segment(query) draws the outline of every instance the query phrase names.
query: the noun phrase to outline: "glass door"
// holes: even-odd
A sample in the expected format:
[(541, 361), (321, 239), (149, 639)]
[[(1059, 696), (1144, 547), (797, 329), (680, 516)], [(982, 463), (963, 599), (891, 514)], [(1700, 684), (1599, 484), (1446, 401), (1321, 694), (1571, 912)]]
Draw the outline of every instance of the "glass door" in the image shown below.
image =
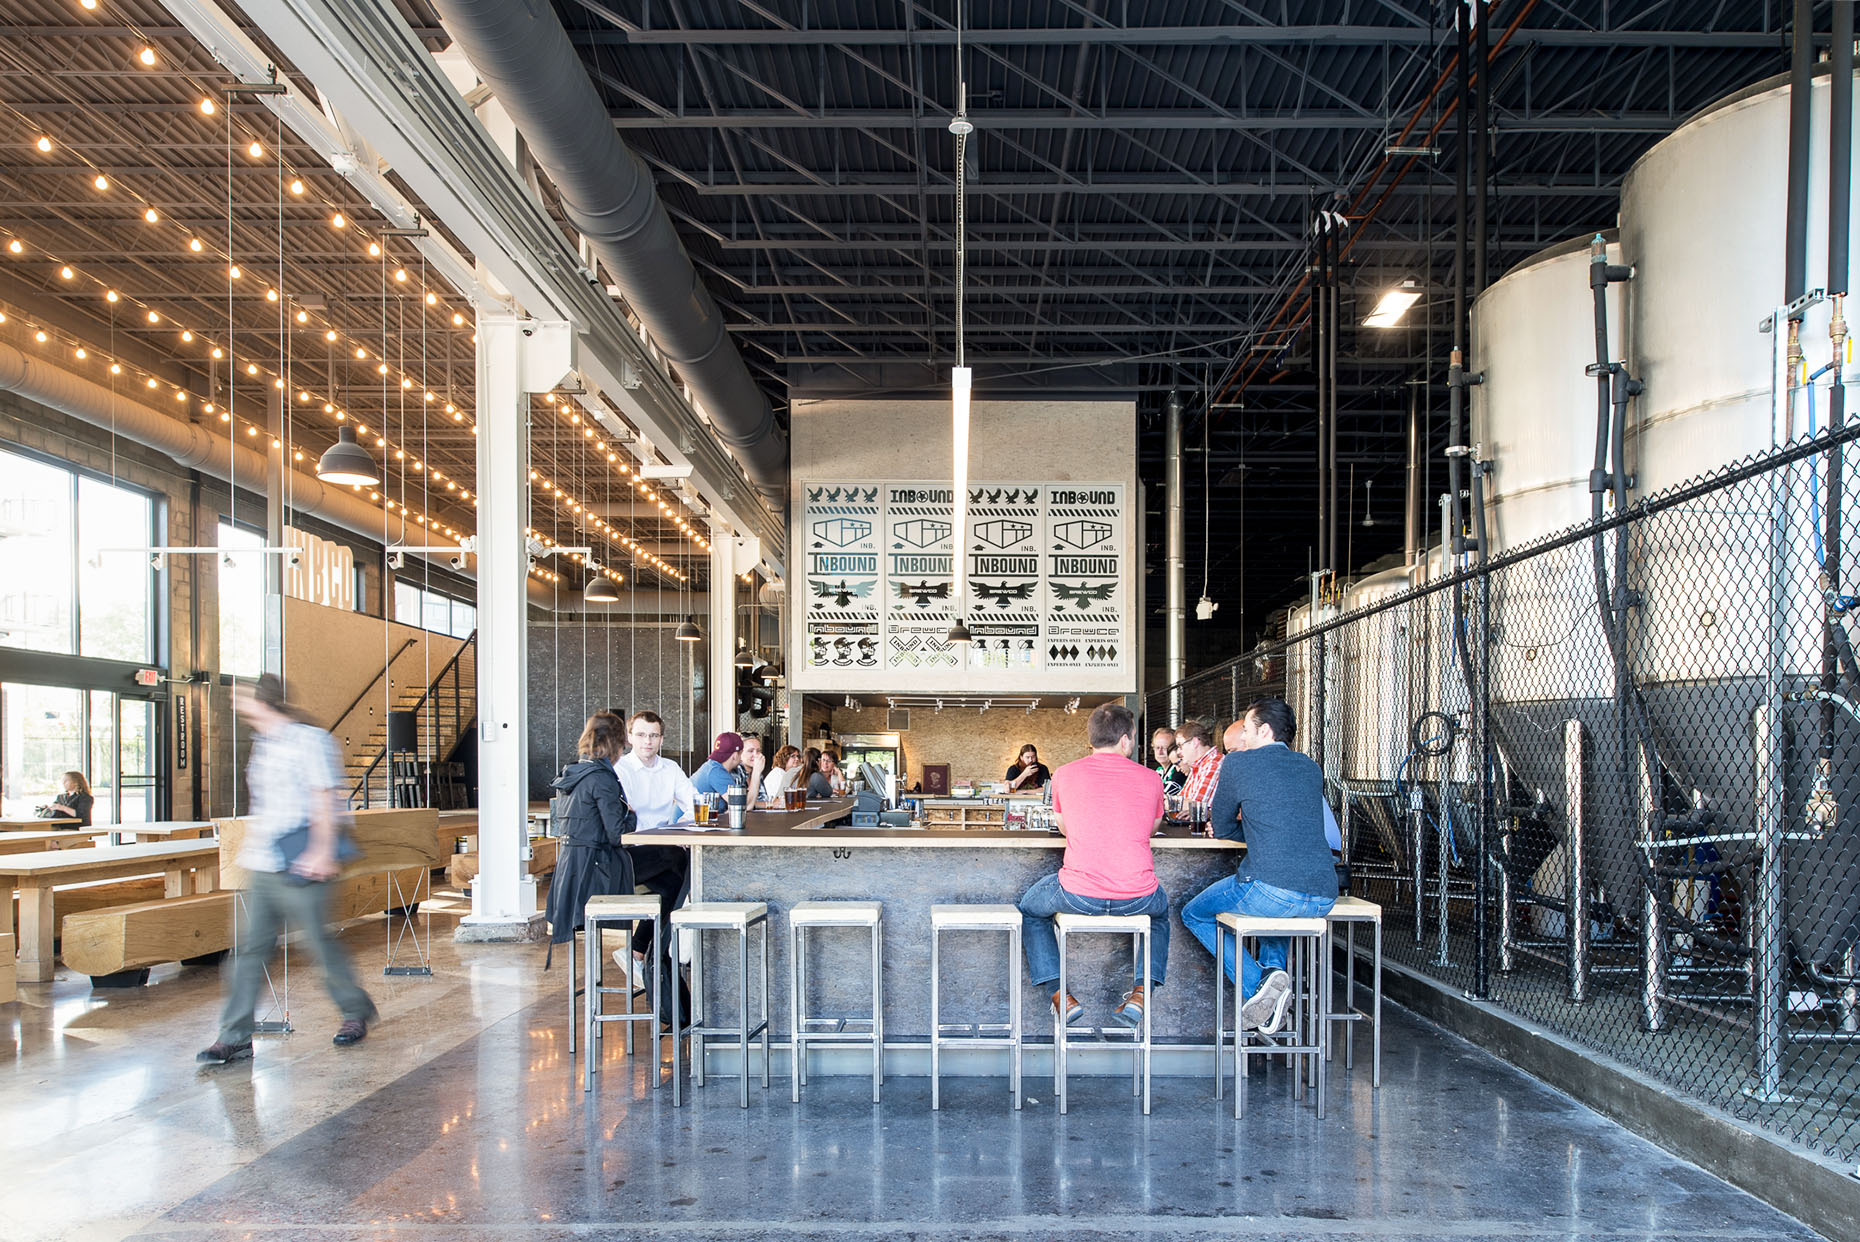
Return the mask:
[(158, 773), (160, 749), (157, 744), (158, 705), (152, 700), (119, 697), (117, 702), (116, 785), (119, 806), (115, 822), (124, 824), (152, 822), (159, 819), (161, 781)]
[(63, 772), (86, 770), (84, 693), (78, 690), (18, 683), (0, 684), (0, 814), (7, 818), (34, 818), (35, 808), (52, 802), (61, 791)]

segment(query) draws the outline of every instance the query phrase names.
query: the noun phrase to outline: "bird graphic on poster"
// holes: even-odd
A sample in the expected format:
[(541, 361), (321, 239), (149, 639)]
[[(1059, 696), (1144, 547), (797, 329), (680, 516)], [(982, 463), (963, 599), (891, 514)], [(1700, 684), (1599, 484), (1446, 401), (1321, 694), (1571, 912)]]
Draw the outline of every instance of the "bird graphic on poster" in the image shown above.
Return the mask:
[(993, 585), (976, 580), (972, 584), (975, 595), (982, 600), (993, 600), (996, 607), (1004, 609), (1009, 608), (1012, 601), (1029, 601), (1035, 584), (1029, 582)]
[(1052, 592), (1061, 600), (1072, 603), (1081, 609), (1087, 609), (1095, 602), (1108, 601), (1117, 588), (1117, 583), (1104, 583), (1088, 586), (1084, 584), (1071, 585), (1056, 582), (1051, 585)]
[(873, 584), (869, 581), (861, 582), (850, 586), (842, 579), (835, 585), (817, 581), (812, 584), (817, 599), (833, 599), (836, 607), (846, 608), (854, 597), (865, 597), (870, 591)]
[(932, 599), (948, 599), (950, 583), (931, 584), (921, 581), (917, 584), (897, 583), (899, 599), (912, 599), (916, 608), (928, 607)]

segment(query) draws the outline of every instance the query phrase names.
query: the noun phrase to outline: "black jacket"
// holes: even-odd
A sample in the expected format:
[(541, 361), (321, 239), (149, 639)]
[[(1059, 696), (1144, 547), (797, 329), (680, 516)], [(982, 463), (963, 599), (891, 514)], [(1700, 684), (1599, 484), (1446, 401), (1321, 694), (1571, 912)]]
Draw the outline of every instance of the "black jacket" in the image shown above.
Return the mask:
[(546, 905), (546, 915), (552, 927), (551, 943), (567, 942), (582, 925), (586, 902), (593, 895), (630, 894), (634, 888), (632, 863), (622, 847), (624, 834), (636, 824), (636, 818), (625, 799), (613, 765), (602, 759), (585, 759), (566, 767), (550, 785), (557, 793), (560, 845), (557, 864)]

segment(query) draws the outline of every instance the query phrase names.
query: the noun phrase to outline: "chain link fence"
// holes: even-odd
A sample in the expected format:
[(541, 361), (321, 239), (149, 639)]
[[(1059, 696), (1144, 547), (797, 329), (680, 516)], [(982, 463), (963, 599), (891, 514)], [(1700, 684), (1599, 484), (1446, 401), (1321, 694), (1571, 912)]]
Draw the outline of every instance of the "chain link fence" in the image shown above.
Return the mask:
[(1850, 637), (1860, 605), (1844, 572), (1860, 521), (1860, 491), (1841, 459), (1860, 430), (1851, 425), (1643, 500), (1622, 513), (1456, 571), (1435, 553), (1425, 569), (1388, 571), (1291, 612), (1285, 638), (1148, 697), (1150, 725), (1197, 717), (1220, 729), (1260, 696), (1283, 696), (1298, 713), (1297, 747), (1319, 760), (1344, 833), (1353, 891), (1384, 905), (1387, 957), (1613, 1057), (1688, 1095), (1851, 1165), (1860, 1155), (1860, 671)]

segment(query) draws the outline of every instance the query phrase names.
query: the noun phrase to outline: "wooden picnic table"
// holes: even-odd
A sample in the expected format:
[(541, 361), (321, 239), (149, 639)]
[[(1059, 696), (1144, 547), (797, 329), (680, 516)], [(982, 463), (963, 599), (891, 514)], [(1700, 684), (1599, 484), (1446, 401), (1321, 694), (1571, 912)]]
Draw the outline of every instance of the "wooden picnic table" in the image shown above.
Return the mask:
[(10, 832), (0, 835), (0, 856), (43, 851), (91, 847), (101, 839), (97, 835), (85, 830), (73, 831)]
[(110, 845), (128, 844), (145, 838), (170, 840), (196, 839), (215, 835), (215, 824), (211, 821), (148, 821), (150, 822), (94, 825), (95, 831), (108, 833)]
[(25, 832), (45, 830), (61, 822), (70, 823), (71, 821), (35, 817), (31, 818), (0, 818), (0, 832)]
[(0, 857), (0, 884), (17, 890), (19, 899), (18, 978), (25, 982), (49, 982), (54, 970), (54, 922), (53, 891), (57, 886), (162, 873), (165, 897), (213, 892), (218, 883), (219, 842), (195, 840), (107, 846), (78, 850), (48, 850)]

